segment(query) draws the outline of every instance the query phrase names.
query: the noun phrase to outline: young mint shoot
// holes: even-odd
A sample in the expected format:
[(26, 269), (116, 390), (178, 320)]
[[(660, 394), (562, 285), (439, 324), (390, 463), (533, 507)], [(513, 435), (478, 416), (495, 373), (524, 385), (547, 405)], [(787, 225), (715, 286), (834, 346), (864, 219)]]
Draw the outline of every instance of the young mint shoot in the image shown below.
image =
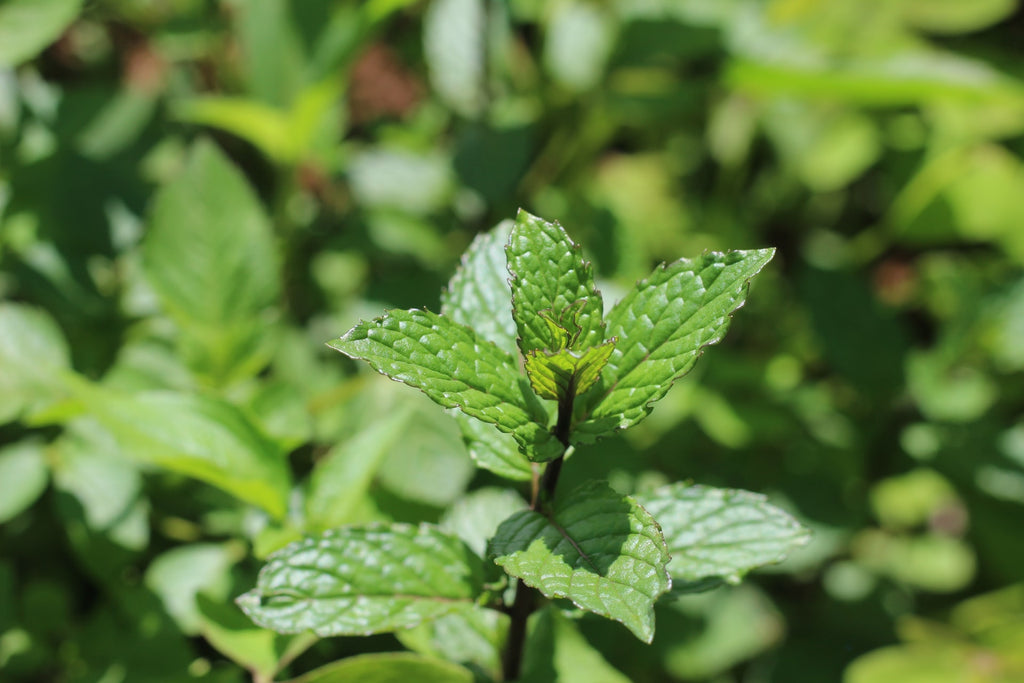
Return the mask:
[[(675, 382), (693, 367), (704, 348), (723, 339), (734, 311), (743, 305), (750, 280), (773, 258), (774, 249), (709, 253), (658, 267), (606, 313), (590, 264), (561, 226), (521, 211), (515, 221), (507, 221), (475, 240), (443, 296), (441, 314), (418, 309), (386, 311), (380, 318), (359, 323), (329, 346), (421, 391), (456, 416), (476, 465), (512, 481), (531, 481), (529, 507), (504, 517), (481, 556), (456, 534), (434, 525), (380, 524), (342, 527), (295, 542), (272, 555), (254, 587), (237, 602), (256, 623), (284, 634), (311, 630), (321, 636), (395, 632), (432, 622), (490, 628), (500, 664), (490, 674), (496, 681), (520, 679), (528, 637), (527, 621), (546, 599), (567, 599), (580, 609), (618, 621), (647, 644), (655, 636), (654, 603), (676, 585), (677, 593), (735, 581), (754, 568), (779, 561), (809, 538), (807, 530), (757, 493), (678, 484), (636, 496), (622, 496), (602, 481), (592, 481), (570, 492), (557, 492), (558, 477), (568, 452), (642, 421)], [(500, 591), (503, 576), (516, 579), (511, 590)], [(586, 468), (586, 452), (580, 452), (572, 466)]]

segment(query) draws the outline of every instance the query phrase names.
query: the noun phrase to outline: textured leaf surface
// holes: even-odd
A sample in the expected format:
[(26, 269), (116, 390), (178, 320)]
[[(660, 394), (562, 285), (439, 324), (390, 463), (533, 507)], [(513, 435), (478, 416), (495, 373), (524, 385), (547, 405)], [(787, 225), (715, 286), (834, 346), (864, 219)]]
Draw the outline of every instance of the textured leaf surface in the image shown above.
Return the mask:
[(672, 557), (669, 570), (674, 579), (691, 582), (710, 577), (719, 577), (734, 583), (752, 569), (781, 561), (793, 550), (809, 541), (809, 531), (787, 513), (768, 503), (765, 496), (741, 490), (694, 486), (678, 483), (635, 498), (660, 523)]
[(468, 670), (455, 664), (410, 653), (380, 653), (353, 656), (329, 664), (290, 681), (290, 683), (473, 683), (474, 677)]
[(566, 397), (572, 398), (589, 390), (599, 379), (601, 371), (614, 349), (614, 342), (607, 343), (591, 347), (581, 352), (576, 352), (566, 349), (550, 354), (542, 351), (529, 353), (525, 359), (525, 367), (534, 392), (542, 398), (559, 401)]
[(475, 597), (482, 591), (482, 569), (480, 561), (462, 541), (428, 525), (374, 524), (361, 527), (344, 527), (298, 541), (273, 554), (259, 575), (256, 588), (239, 597), (237, 603), (257, 624), (285, 634), (311, 630), (321, 636), (373, 634), (411, 627), (424, 621), (462, 609), (473, 609)]
[(722, 253), (710, 252), (694, 260), (685, 259), (659, 267), (613, 308), (608, 317), (608, 336), (619, 339), (597, 384), (580, 404), (581, 409), (574, 435), (575, 441), (586, 442), (615, 430), (630, 427), (648, 415), (654, 402), (663, 397), (673, 382), (691, 369), (704, 348), (721, 340), (727, 329), (733, 312), (744, 303), (748, 282), (773, 258), (774, 249)]
[(260, 433), (237, 408), (225, 402), (209, 397), (170, 392), (143, 392), (127, 395), (83, 383), (77, 389), (79, 396), (89, 407), (91, 416), (112, 433), (126, 456), (195, 478), (220, 488), (242, 500), (261, 507), (276, 518), (284, 517), (291, 481), (285, 454), (280, 447)]
[(484, 339), (493, 343), (503, 350), (513, 355), (517, 353), (516, 336), (516, 326), (512, 316), (511, 291), (507, 278), (505, 247), (514, 221), (506, 220), (490, 231), (477, 236), (462, 257), (461, 265), (450, 281), (441, 298), (441, 313), (459, 323), (472, 328)]
[(491, 544), (490, 553), (507, 572), (552, 598), (569, 598), (580, 608), (623, 622), (641, 641), (650, 642), (654, 634), (654, 603), (658, 596), (669, 590), (671, 583), (666, 570), (669, 554), (657, 522), (631, 498), (619, 495), (601, 481), (584, 485), (560, 502), (549, 517), (532, 510), (517, 513), (501, 524)]
[(547, 428), (548, 414), (525, 385), (526, 379), (519, 372), (513, 357), (480, 337), (471, 329), (443, 316), (415, 309), (410, 311), (393, 310), (370, 322), (361, 322), (341, 338), (329, 342), (330, 346), (356, 359), (366, 360), (379, 372), (423, 391), (434, 401), (448, 408), (458, 408), (468, 415), (489, 423), (513, 435), (523, 452), (533, 459), (550, 460), (561, 454), (562, 449)]
[(552, 320), (569, 332), (568, 347), (576, 350), (584, 349), (603, 340), (602, 299), (594, 284), (591, 264), (583, 260), (580, 247), (571, 240), (559, 224), (545, 221), (520, 209), (506, 249), (513, 299), (513, 314), (519, 337), (519, 347), (524, 356), (535, 350), (557, 351), (565, 346), (551, 324)]

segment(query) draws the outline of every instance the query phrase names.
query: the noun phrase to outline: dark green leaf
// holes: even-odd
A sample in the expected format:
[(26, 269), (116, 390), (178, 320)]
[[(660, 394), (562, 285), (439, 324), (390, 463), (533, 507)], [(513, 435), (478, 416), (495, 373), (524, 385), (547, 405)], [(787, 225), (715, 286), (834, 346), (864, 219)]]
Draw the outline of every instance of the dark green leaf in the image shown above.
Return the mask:
[(407, 311), (394, 310), (373, 321), (360, 323), (342, 337), (327, 344), (355, 359), (365, 360), (379, 372), (423, 391), (434, 401), (446, 407), (455, 408), (513, 435), (525, 455), (536, 461), (550, 460), (561, 454), (562, 448), (547, 429), (548, 414), (525, 385), (526, 379), (519, 372), (513, 357), (480, 337), (471, 329), (442, 316), (414, 309)]
[(748, 283), (774, 255), (774, 249), (722, 253), (712, 252), (693, 260), (684, 259), (657, 268), (612, 309), (608, 318), (608, 335), (619, 339), (597, 383), (588, 395), (579, 401), (578, 422), (574, 431), (574, 441), (587, 442), (618, 429), (626, 429), (650, 414), (653, 403), (663, 397), (674, 382), (692, 368), (705, 347), (721, 340), (727, 329), (733, 312), (744, 303)]
[(549, 516), (530, 510), (517, 513), (501, 524), (491, 544), (490, 553), (507, 572), (552, 598), (568, 598), (581, 608), (622, 622), (640, 639), (649, 643), (654, 635), (654, 601), (670, 589), (671, 583), (666, 568), (669, 556), (658, 522), (631, 498), (619, 495), (603, 482), (593, 482), (584, 485), (559, 502)]
[(374, 524), (361, 527), (344, 527), (298, 541), (273, 554), (260, 573), (256, 588), (239, 597), (237, 603), (257, 624), (286, 634), (311, 630), (321, 636), (374, 634), (412, 627), (424, 621), (461, 610), (474, 609), (474, 600), (482, 590), (482, 567), (479, 559), (462, 541), (428, 525)]

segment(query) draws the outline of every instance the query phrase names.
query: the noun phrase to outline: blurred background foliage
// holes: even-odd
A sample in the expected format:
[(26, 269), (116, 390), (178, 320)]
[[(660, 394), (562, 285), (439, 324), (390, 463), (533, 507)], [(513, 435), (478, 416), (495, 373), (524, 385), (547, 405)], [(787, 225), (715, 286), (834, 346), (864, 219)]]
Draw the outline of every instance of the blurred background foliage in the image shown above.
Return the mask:
[(1024, 680), (1024, 200), (1024, 64), (1019, 51), (1024, 19), (1016, 0), (300, 0), (0, 0), (0, 667), (4, 681), (270, 681), (352, 654), (410, 649), (480, 664), (468, 634), (440, 643), (438, 632), (325, 640), (277, 636), (248, 624), (230, 601), (251, 584), (262, 557), (303, 533), (366, 520), (435, 520), (494, 498), (499, 478), (474, 466), (454, 425), (431, 404), (329, 352), (322, 343), (384, 307), (437, 307), (440, 292), (472, 237), (522, 207), (563, 224), (590, 251), (608, 301), (658, 262), (711, 249), (779, 247), (729, 334), (638, 428), (580, 453), (562, 485), (601, 475), (626, 492), (680, 479), (764, 491), (815, 530), (814, 541), (786, 564), (738, 586), (661, 604), (652, 647), (628, 639), (619, 625), (592, 618), (551, 623), (558, 680), (614, 681), (608, 663), (634, 681), (861, 683)]

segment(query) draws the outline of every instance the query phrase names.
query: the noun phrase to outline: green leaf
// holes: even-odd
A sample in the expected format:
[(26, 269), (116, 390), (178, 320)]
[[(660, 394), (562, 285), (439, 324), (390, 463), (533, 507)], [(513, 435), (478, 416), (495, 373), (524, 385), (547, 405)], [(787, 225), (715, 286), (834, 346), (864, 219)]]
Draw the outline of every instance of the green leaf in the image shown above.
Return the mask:
[(82, 0), (4, 0), (0, 5), (0, 67), (12, 67), (31, 59), (53, 42), (57, 40), (78, 15), (82, 5)]
[(367, 361), (379, 372), (421, 390), (437, 403), (449, 408), (458, 408), (467, 414), (513, 435), (523, 453), (532, 460), (545, 461), (559, 456), (563, 450), (547, 428), (548, 414), (525, 385), (525, 379), (518, 371), (513, 357), (480, 337), (471, 329), (442, 316), (425, 311), (414, 309), (409, 311), (393, 310), (370, 322), (360, 322), (341, 338), (328, 342), (329, 346), (353, 358)]
[(482, 337), (510, 354), (517, 354), (516, 335), (516, 325), (512, 316), (511, 291), (507, 277), (505, 248), (514, 222), (506, 219), (490, 231), (477, 236), (463, 255), (460, 267), (453, 276), (441, 296), (441, 313), (459, 323), (472, 328)]
[(492, 426), (458, 412), (453, 414), (459, 425), (467, 449), (471, 457), (478, 466), (505, 478), (520, 481), (530, 480), (534, 474), (530, 460), (520, 452), (517, 442), (511, 434), (499, 431)]
[(344, 527), (298, 541), (273, 554), (258, 576), (257, 587), (237, 599), (238, 604), (257, 624), (286, 634), (310, 630), (321, 636), (373, 634), (411, 627), (426, 620), (474, 607), (474, 600), (482, 590), (482, 568), (479, 558), (460, 540), (428, 525), (374, 524), (358, 527)]
[(664, 396), (674, 382), (693, 367), (705, 347), (721, 340), (727, 329), (733, 312), (744, 303), (748, 283), (774, 256), (774, 248), (722, 253), (712, 252), (695, 259), (684, 259), (657, 268), (612, 309), (608, 318), (608, 335), (619, 340), (594, 388), (579, 401), (578, 422), (574, 431), (574, 442), (588, 442), (613, 431), (635, 425), (650, 413), (652, 404)]
[(513, 304), (513, 314), (519, 337), (519, 348), (524, 356), (536, 350), (557, 351), (567, 347), (576, 351), (586, 349), (604, 340), (602, 316), (603, 306), (601, 295), (595, 287), (591, 264), (582, 258), (580, 247), (573, 242), (558, 223), (547, 222), (520, 209), (506, 249)]
[(285, 515), (291, 484), (285, 453), (256, 429), (236, 407), (211, 397), (161, 391), (143, 392), (128, 395), (80, 382), (75, 393), (89, 407), (90, 415), (112, 433), (125, 456), (195, 478), (217, 487), (248, 503), (259, 506), (277, 519)]
[(436, 657), (481, 669), (497, 681), (501, 667), (501, 656), (509, 625), (509, 617), (503, 613), (492, 609), (479, 608), (446, 615), (410, 629), (394, 634), (404, 646), (420, 654)]
[(553, 353), (542, 351), (530, 352), (525, 358), (525, 368), (535, 393), (542, 398), (560, 401), (569, 398), (574, 398), (590, 389), (597, 381), (615, 346), (614, 340), (603, 344), (591, 347), (581, 352), (576, 352), (566, 349)]
[(281, 288), (273, 230), (258, 200), (240, 173), (213, 144), (204, 141), (197, 144), (182, 175), (157, 193), (142, 251), (145, 274), (163, 306), (182, 328), (184, 346), (193, 366), (221, 381), (237, 375), (255, 374), (266, 360), (262, 345), (268, 325), (269, 308), (276, 302)]
[(42, 444), (35, 441), (22, 441), (0, 449), (0, 482), (3, 482), (4, 493), (0, 497), (0, 523), (7, 522), (32, 505), (45, 490), (49, 479), (48, 469)]
[(217, 599), (226, 599), (231, 585), (230, 569), (244, 555), (241, 546), (235, 542), (226, 544), (198, 543), (174, 547), (158, 556), (148, 567), (145, 576), (145, 585), (159, 597), (168, 613), (184, 634), (194, 635), (200, 632), (201, 619), (195, 599), (201, 592)]
[(669, 554), (657, 522), (632, 498), (619, 495), (603, 482), (592, 482), (582, 486), (557, 504), (549, 517), (532, 510), (517, 513), (501, 524), (490, 546), (490, 553), (507, 572), (551, 598), (569, 598), (580, 608), (624, 623), (640, 640), (650, 643), (654, 634), (654, 603), (658, 596), (668, 591), (671, 584), (666, 568)]
[(42, 408), (63, 391), (63, 375), (70, 371), (70, 352), (61, 330), (46, 312), (22, 304), (0, 303), (0, 424)]
[(495, 533), (499, 525), (511, 515), (527, 507), (526, 501), (515, 491), (505, 488), (482, 488), (471, 492), (451, 506), (442, 517), (439, 524), (440, 528), (459, 537), (481, 557), (485, 556), (488, 541)]
[(521, 680), (533, 683), (629, 683), (629, 678), (609, 664), (598, 650), (587, 641), (574, 622), (562, 614), (555, 606), (549, 605), (531, 618), (530, 627), (523, 663), (524, 672)]
[(455, 664), (408, 653), (382, 653), (352, 656), (324, 666), (295, 679), (291, 679), (291, 683), (473, 683), (474, 677), (468, 670)]
[(257, 627), (234, 605), (213, 600), (200, 593), (196, 597), (197, 608), (200, 621), (199, 629), (201, 634), (213, 647), (239, 665), (270, 680), (278, 673), (283, 665), (281, 660), (290, 660), (316, 642), (317, 638), (311, 634), (303, 634), (295, 636), (280, 635), (270, 630)]
[(810, 532), (787, 513), (768, 503), (765, 496), (741, 490), (713, 488), (676, 483), (647, 494), (636, 495), (636, 499), (661, 525), (672, 559), (668, 568), (674, 580), (692, 582), (711, 577), (720, 577), (731, 583), (738, 582), (743, 575), (755, 568), (782, 561), (792, 550), (807, 543)]
[(476, 116), (482, 109), (486, 96), (486, 33), (487, 13), (484, 0), (436, 0), (427, 7), (423, 22), (423, 49), (429, 76), (433, 89), (444, 102), (461, 115), (471, 117)]
[(378, 469), (387, 455), (403, 435), (403, 430), (410, 418), (411, 410), (404, 409), (367, 424), (365, 428), (355, 434), (348, 440), (334, 446), (317, 464), (311, 475), (309, 493), (306, 499), (307, 529), (320, 531), (357, 520), (353, 518), (366, 494)]

